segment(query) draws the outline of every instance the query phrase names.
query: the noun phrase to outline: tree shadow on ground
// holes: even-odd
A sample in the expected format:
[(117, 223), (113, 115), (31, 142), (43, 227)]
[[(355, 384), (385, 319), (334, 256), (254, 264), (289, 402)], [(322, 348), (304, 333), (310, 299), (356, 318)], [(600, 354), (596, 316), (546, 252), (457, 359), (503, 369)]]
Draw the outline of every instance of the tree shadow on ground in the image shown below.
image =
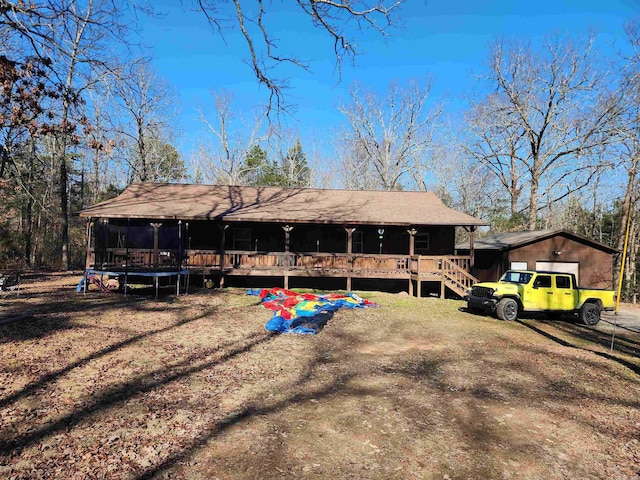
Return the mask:
[[(136, 334), (123, 340), (116, 342), (96, 351), (89, 355), (81, 358), (68, 364), (64, 367), (47, 373), (37, 380), (28, 384), (18, 391), (4, 398), (0, 398), (0, 409), (39, 390), (59, 378), (76, 369), (84, 366), (93, 361), (153, 336), (165, 333), (203, 318), (216, 312), (217, 308), (212, 308), (198, 315), (190, 318), (188, 317), (165, 327)], [(64, 328), (74, 329), (79, 327), (66, 325)], [(66, 317), (60, 321), (68, 322), (68, 318)], [(3, 333), (0, 329), (0, 335)]]
[[(252, 419), (268, 417), (277, 421), (283, 417), (276, 415), (289, 409), (331, 401), (350, 401), (356, 399), (360, 402), (372, 397), (395, 405), (391, 411), (412, 422), (436, 429), (443, 421), (448, 431), (456, 432), (473, 459), (458, 467), (457, 476), (494, 477), (504, 468), (499, 459), (495, 458), (496, 445), (509, 445), (510, 455), (516, 453), (524, 459), (533, 453), (541, 459), (546, 456), (545, 445), (536, 445), (509, 437), (502, 426), (495, 421), (494, 413), (484, 407), (516, 398), (538, 406), (543, 401), (557, 398), (567, 402), (577, 402), (587, 394), (579, 390), (559, 388), (558, 379), (543, 372), (530, 372), (532, 379), (543, 384), (543, 388), (522, 389), (511, 386), (506, 382), (498, 387), (477, 385), (463, 390), (448, 378), (447, 369), (461, 360), (452, 351), (439, 354), (422, 354), (408, 358), (404, 355), (378, 357), (369, 362), (357, 357), (356, 346), (362, 343), (362, 339), (342, 333), (337, 345), (327, 350), (323, 345), (315, 351), (311, 360), (285, 390), (286, 396), (278, 401), (268, 402), (258, 395), (242, 408), (203, 429), (196, 439), (158, 464), (149, 467), (137, 475), (137, 480), (161, 477), (177, 466), (236, 426), (249, 423)], [(437, 408), (441, 417), (436, 418), (424, 403), (418, 403), (401, 392), (388, 389), (389, 382), (384, 385), (368, 381), (370, 377), (382, 378), (408, 388), (413, 385), (424, 391), (438, 396)], [(325, 366), (337, 363), (343, 366), (319, 385), (313, 382), (316, 375), (322, 375)], [(485, 352), (472, 350), (468, 356), (482, 363)], [(604, 394), (601, 401), (610, 401)], [(281, 471), (283, 478), (290, 478)], [(501, 368), (513, 368), (506, 364)]]
[[(21, 341), (43, 338), (57, 331), (78, 327), (70, 323), (75, 315), (86, 313), (94, 313), (96, 318), (114, 309), (126, 308), (134, 312), (166, 311), (167, 305), (172, 305), (183, 298), (175, 296), (175, 292), (165, 292), (157, 298), (152, 295), (129, 294), (125, 296), (122, 292), (115, 291), (102, 293), (93, 291), (85, 294), (67, 289), (63, 289), (60, 295), (53, 297), (51, 301), (43, 303), (28, 303), (28, 299), (38, 295), (38, 293), (26, 295), (10, 305), (2, 313), (0, 325), (0, 344), (4, 342)], [(43, 293), (42, 295), (51, 298), (49, 294)], [(215, 291), (210, 295), (218, 295)], [(185, 304), (184, 309), (189, 309)]]
[[(158, 463), (144, 467), (136, 467), (130, 476), (143, 479), (171, 475), (171, 470), (199, 451), (206, 448), (235, 426), (246, 424), (254, 419), (269, 416), (270, 421), (282, 420), (276, 415), (292, 407), (333, 399), (338, 402), (356, 399), (359, 403), (370, 397), (393, 404), (390, 414), (395, 413), (413, 423), (424, 421), (446, 426), (446, 435), (431, 437), (445, 441), (450, 433), (462, 445), (468, 460), (455, 471), (455, 477), (498, 478), (503, 467), (495, 452), (496, 445), (501, 445), (525, 459), (527, 451), (533, 452), (535, 460), (547, 458), (539, 446), (518, 440), (514, 430), (506, 430), (496, 423), (493, 413), (483, 407), (507, 400), (513, 403), (527, 403), (543, 410), (545, 401), (577, 402), (588, 394), (578, 389), (565, 388), (551, 372), (545, 371), (545, 363), (533, 364), (539, 369), (531, 370), (529, 365), (515, 365), (500, 357), (488, 360), (485, 351), (462, 336), (460, 346), (451, 345), (442, 350), (399, 351), (367, 356), (358, 352), (358, 346), (372, 340), (360, 337), (360, 333), (328, 328), (323, 331), (324, 337), (310, 337), (298, 339), (312, 350), (304, 364), (295, 366), (297, 375), (289, 381), (277, 385), (282, 394), (274, 400), (268, 400), (266, 382), (257, 384), (250, 397), (225, 416), (216, 418), (200, 428), (194, 438), (176, 443), (176, 448)], [(0, 453), (16, 452), (63, 432), (70, 431), (94, 415), (169, 384), (220, 366), (249, 352), (259, 356), (280, 351), (296, 341), (280, 345), (280, 349), (266, 350), (255, 348), (274, 344), (275, 336), (246, 329), (241, 337), (215, 347), (202, 349), (175, 362), (134, 377), (93, 395), (86, 404), (52, 422), (0, 442)], [(472, 374), (517, 369), (532, 383), (525, 388), (501, 375), (491, 377), (492, 383), (483, 384), (482, 376), (467, 388), (462, 388), (449, 377), (451, 368), (463, 370), (465, 365), (478, 366)], [(98, 357), (142, 339), (189, 323), (193, 318), (153, 331), (147, 332), (108, 347), (60, 371), (59, 376)], [(440, 409), (444, 419), (434, 420), (435, 416), (422, 400), (431, 395), (430, 406)], [(604, 404), (613, 403), (615, 399), (607, 397), (606, 391), (597, 399)], [(508, 347), (511, 352), (525, 350), (527, 346), (514, 343)], [(21, 397), (36, 393), (43, 385), (30, 387)], [(253, 478), (287, 478), (274, 470), (272, 475)], [(274, 362), (296, 362), (293, 355), (285, 360), (274, 358)], [(381, 474), (366, 476), (364, 472), (360, 478), (386, 478)], [(541, 357), (550, 353), (542, 349), (533, 353)], [(405, 391), (415, 387), (415, 396), (409, 397)], [(370, 380), (379, 379), (385, 381), (382, 385)], [(568, 346), (575, 348), (571, 343), (558, 338)], [(443, 342), (436, 337), (432, 343)], [(402, 478), (404, 471), (394, 478)]]
[[(635, 373), (640, 375), (640, 365), (634, 363), (624, 359), (612, 353), (608, 353), (595, 349), (588, 348), (578, 345), (546, 331), (530, 323), (520, 320), (516, 320), (517, 323), (551, 340), (560, 345), (590, 352), (597, 355), (620, 364), (630, 369)], [(594, 330), (578, 328), (568, 328), (569, 324), (559, 321), (545, 322), (552, 325), (564, 332), (572, 336), (583, 340), (587, 340), (603, 346), (609, 347), (611, 338), (606, 339), (605, 334)], [(623, 353), (637, 357), (640, 352), (637, 348), (624, 347)]]
[[(539, 333), (544, 335), (562, 345), (575, 348), (583, 348), (569, 341), (543, 331), (525, 320), (532, 320), (537, 321), (544, 325), (552, 326), (572, 338), (590, 342), (603, 347), (609, 348), (611, 344), (611, 333), (602, 331), (590, 326), (580, 323), (576, 316), (570, 314), (561, 316), (557, 318), (551, 318), (548, 313), (534, 312), (529, 312), (519, 315), (517, 322)], [(634, 331), (618, 326), (614, 346), (615, 351), (635, 357), (640, 358), (640, 337)], [(469, 311), (466, 307), (460, 307), (459, 311), (476, 316), (494, 319), (500, 321), (493, 316), (486, 312)]]
[(0, 326), (0, 344), (4, 342), (16, 342), (43, 338), (55, 332), (75, 327), (70, 325), (74, 314), (95, 311), (97, 315), (113, 307), (123, 306), (119, 299), (110, 299), (88, 303), (80, 303), (70, 306), (68, 302), (62, 301), (36, 305), (23, 304), (4, 314), (5, 323)]
[(269, 340), (272, 334), (253, 334), (242, 340), (210, 349), (205, 355), (216, 357), (216, 354), (221, 353), (220, 357), (212, 360), (203, 361), (204, 354), (200, 351), (193, 355), (186, 357), (178, 363), (140, 375), (92, 397), (90, 401), (79, 410), (69, 413), (46, 425), (32, 430), (26, 434), (17, 436), (0, 442), (0, 454), (8, 455), (11, 451), (19, 450), (38, 442), (49, 436), (77, 425), (92, 415), (115, 405), (123, 403), (132, 398), (211, 367), (221, 364), (237, 356), (250, 350), (254, 347)]

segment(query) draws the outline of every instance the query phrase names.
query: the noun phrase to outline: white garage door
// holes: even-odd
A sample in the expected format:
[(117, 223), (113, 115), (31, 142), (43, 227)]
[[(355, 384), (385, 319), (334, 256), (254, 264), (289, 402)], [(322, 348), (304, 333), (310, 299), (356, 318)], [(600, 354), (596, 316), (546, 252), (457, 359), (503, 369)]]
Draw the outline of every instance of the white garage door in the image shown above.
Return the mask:
[(570, 273), (575, 275), (577, 282), (579, 286), (579, 263), (575, 262), (556, 262), (540, 261), (536, 261), (536, 270), (545, 271), (557, 272), (562, 273)]

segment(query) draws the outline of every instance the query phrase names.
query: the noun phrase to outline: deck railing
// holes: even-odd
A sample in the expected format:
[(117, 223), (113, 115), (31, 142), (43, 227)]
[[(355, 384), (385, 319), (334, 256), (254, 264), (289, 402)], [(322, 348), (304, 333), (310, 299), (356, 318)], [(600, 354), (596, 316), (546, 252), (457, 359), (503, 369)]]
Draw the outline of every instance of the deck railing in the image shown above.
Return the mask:
[(338, 275), (342, 273), (360, 274), (369, 273), (384, 273), (443, 279), (448, 276), (454, 277), (462, 283), (472, 281), (467, 278), (470, 265), (470, 256), (418, 256), (383, 254), (310, 253), (238, 251), (227, 251), (223, 253), (215, 250), (191, 249), (183, 251), (180, 259), (178, 249), (163, 249), (156, 251), (152, 249), (132, 249), (112, 248), (103, 250), (90, 251), (89, 259), (90, 267), (106, 269), (139, 268), (155, 268), (184, 267), (196, 270), (219, 270), (223, 271), (248, 270), (276, 272), (297, 271), (312, 271)]
[(153, 249), (119, 248), (110, 248), (108, 249), (100, 249), (90, 252), (90, 259), (93, 259), (91, 266), (104, 269), (119, 269), (128, 267), (135, 268), (153, 268), (174, 267), (178, 266), (178, 249), (163, 249), (155, 251)]

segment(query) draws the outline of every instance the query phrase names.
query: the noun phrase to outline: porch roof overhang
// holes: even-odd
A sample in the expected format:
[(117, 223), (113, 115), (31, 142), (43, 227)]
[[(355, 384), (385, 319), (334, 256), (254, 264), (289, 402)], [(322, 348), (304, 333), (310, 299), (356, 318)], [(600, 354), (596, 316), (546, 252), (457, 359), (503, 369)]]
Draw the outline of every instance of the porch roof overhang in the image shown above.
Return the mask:
[(448, 207), (432, 192), (404, 191), (370, 191), (233, 186), (154, 183), (137, 183), (131, 185), (119, 196), (87, 208), (78, 213), (82, 217), (90, 217), (170, 220), (215, 220), (227, 222), (260, 222), (271, 223), (408, 226), (433, 225), (474, 227), (486, 225), (486, 222)]

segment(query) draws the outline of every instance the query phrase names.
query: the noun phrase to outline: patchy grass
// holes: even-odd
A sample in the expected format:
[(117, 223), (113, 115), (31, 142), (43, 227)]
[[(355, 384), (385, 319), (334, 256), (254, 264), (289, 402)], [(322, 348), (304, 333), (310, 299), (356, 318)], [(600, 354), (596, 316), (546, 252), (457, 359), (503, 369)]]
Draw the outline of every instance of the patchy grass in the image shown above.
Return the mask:
[(0, 300), (0, 318), (20, 317), (18, 322), (0, 326), (0, 478), (162, 478), (277, 479), (549, 478), (584, 478), (631, 479), (640, 477), (640, 416), (639, 335), (619, 334), (619, 350), (608, 352), (605, 333), (569, 322), (532, 320), (507, 323), (464, 312), (462, 302), (369, 292), (366, 297), (382, 304), (378, 309), (339, 311), (317, 336), (270, 335), (263, 328), (271, 314), (241, 290), (201, 291), (187, 296), (151, 298), (90, 292), (86, 297), (73, 291), (79, 277), (52, 276), (31, 282), (21, 297)]

